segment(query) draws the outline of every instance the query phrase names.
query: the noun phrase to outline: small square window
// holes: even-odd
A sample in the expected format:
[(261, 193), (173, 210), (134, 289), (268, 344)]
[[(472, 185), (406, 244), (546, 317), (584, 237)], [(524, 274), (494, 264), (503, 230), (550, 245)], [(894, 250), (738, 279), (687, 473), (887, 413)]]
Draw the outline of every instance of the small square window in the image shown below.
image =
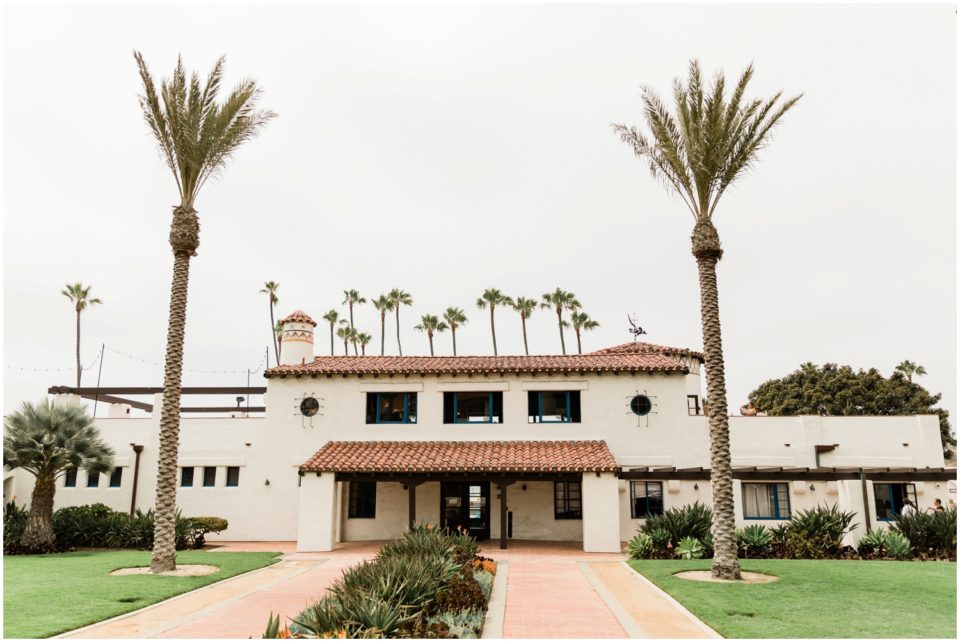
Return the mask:
[(908, 500), (909, 500), (915, 508), (917, 504), (915, 484), (909, 483), (873, 483), (876, 515), (879, 521), (892, 521), (899, 515)]
[(194, 482), (194, 467), (182, 467), (181, 470), (181, 478), (180, 487), (192, 487)]
[(662, 515), (664, 511), (663, 500), (663, 484), (659, 481), (631, 481), (631, 518), (636, 519), (642, 519), (648, 516)]
[(239, 484), (239, 479), (240, 467), (227, 467), (227, 472), (226, 487), (237, 487)]
[(791, 513), (788, 483), (742, 483), (743, 501), (743, 511), (745, 519), (791, 519)]
[(348, 493), (348, 518), (375, 518), (376, 514), (376, 482), (350, 482)]
[(94, 488), (98, 487), (99, 483), (99, 476), (100, 476), (99, 472), (89, 472), (87, 479), (87, 488)]
[(580, 397), (580, 391), (530, 391), (528, 395), (528, 423), (577, 423), (581, 422)]
[(581, 487), (580, 482), (554, 482), (555, 512), (555, 519), (582, 519), (582, 510)]
[(109, 487), (114, 488), (120, 488), (122, 484), (122, 474), (123, 470), (122, 467), (117, 467), (111, 472), (109, 483)]
[(366, 406), (366, 423), (417, 423), (417, 393), (402, 393), (367, 393)]
[(688, 415), (695, 416), (701, 415), (700, 399), (698, 395), (687, 395), (688, 407)]
[(203, 487), (214, 487), (216, 482), (216, 477), (217, 467), (203, 467)]
[(78, 472), (76, 468), (68, 468), (65, 475), (64, 487), (76, 487), (77, 483), (77, 472)]

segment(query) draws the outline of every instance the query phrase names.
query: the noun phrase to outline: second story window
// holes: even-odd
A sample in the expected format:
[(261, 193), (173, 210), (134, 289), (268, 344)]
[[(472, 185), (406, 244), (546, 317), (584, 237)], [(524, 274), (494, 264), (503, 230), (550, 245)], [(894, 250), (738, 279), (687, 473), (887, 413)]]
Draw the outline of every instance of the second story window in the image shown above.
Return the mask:
[(528, 395), (528, 423), (577, 423), (581, 422), (580, 391), (530, 391)]
[(371, 424), (378, 423), (417, 423), (417, 394), (412, 392), (402, 392), (400, 393), (367, 393), (366, 406), (366, 423)]
[(444, 423), (503, 423), (503, 392), (444, 392)]
[(114, 488), (118, 488), (122, 486), (122, 477), (123, 467), (115, 467), (111, 474), (109, 481), (109, 487)]
[(67, 487), (77, 487), (77, 468), (71, 467), (66, 470), (64, 486)]
[(203, 487), (214, 487), (216, 483), (216, 477), (217, 467), (203, 467)]
[(688, 415), (697, 416), (702, 414), (700, 404), (700, 400), (698, 395), (687, 395), (688, 411)]

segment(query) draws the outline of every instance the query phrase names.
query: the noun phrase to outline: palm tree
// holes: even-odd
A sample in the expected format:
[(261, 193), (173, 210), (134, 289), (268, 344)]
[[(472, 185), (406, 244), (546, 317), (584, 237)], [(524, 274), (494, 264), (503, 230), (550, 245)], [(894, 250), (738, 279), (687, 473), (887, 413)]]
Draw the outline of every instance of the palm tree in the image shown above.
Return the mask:
[(922, 376), (928, 374), (924, 367), (908, 360), (905, 360), (895, 367), (895, 372), (899, 372), (907, 378), (908, 382), (912, 383), (912, 375)]
[(526, 320), (530, 317), (537, 306), (537, 301), (534, 299), (526, 298), (521, 296), (515, 299), (512, 307), (520, 314), (522, 325), (525, 353), (527, 355), (529, 355), (526, 326)]
[(692, 252), (697, 262), (701, 294), (701, 312), (707, 382), (711, 449), (711, 481), (715, 515), (712, 575), (719, 578), (738, 579), (740, 574), (734, 531), (734, 510), (724, 367), (719, 314), (716, 266), (723, 253), (713, 218), (718, 202), (728, 187), (755, 165), (758, 153), (769, 141), (771, 131), (785, 113), (795, 105), (801, 96), (780, 102), (782, 95), (779, 91), (770, 99), (744, 101), (744, 93), (753, 74), (752, 64), (744, 71), (728, 99), (725, 95), (725, 81), (722, 73), (716, 76), (711, 87), (705, 88), (698, 61), (690, 62), (686, 85), (678, 78), (674, 84), (674, 115), (654, 91), (646, 86), (643, 90), (644, 117), (649, 133), (645, 133), (638, 127), (614, 126), (615, 131), (649, 167), (652, 174), (680, 197), (693, 216)]
[(443, 318), (446, 323), (451, 330), (453, 346), (453, 355), (457, 356), (456, 333), (457, 328), (466, 324), (468, 320), (463, 310), (457, 307), (448, 307), (444, 313)]
[(350, 327), (348, 321), (344, 319), (339, 321), (339, 326), (335, 333), (337, 337), (343, 340), (344, 348), (344, 355), (347, 356), (349, 355), (348, 345), (353, 333), (353, 328)]
[(181, 202), (174, 207), (169, 240), (174, 257), (164, 375), (155, 511), (155, 535), (151, 569), (155, 573), (173, 570), (177, 567), (174, 538), (180, 395), (190, 257), (195, 256), (199, 243), (199, 220), (194, 206), (200, 189), (212, 175), (220, 173), (240, 146), (254, 137), (275, 114), (256, 108), (261, 91), (254, 80), (242, 80), (221, 103), (217, 101), (224, 70), (224, 58), (219, 58), (202, 86), (197, 72), (188, 79), (182, 62), (179, 58), (172, 77), (162, 81), (158, 90), (141, 54), (134, 52), (144, 90), (138, 99), (148, 127), (156, 139), (165, 163), (174, 175)]
[(571, 315), (571, 319), (570, 323), (574, 329), (576, 335), (577, 341), (578, 354), (582, 354), (581, 339), (581, 332), (589, 331), (600, 326), (599, 322), (592, 320), (586, 312), (574, 311)]
[(494, 356), (498, 354), (496, 338), (494, 316), (496, 305), (512, 306), (513, 303), (511, 298), (502, 294), (500, 290), (496, 289), (488, 289), (476, 300), (476, 304), (479, 310), (489, 309), (491, 330), (492, 334)]
[(400, 337), (400, 324), (399, 319), (400, 307), (403, 305), (409, 306), (413, 304), (413, 300), (411, 295), (403, 290), (394, 288), (387, 295), (393, 303), (396, 316), (398, 351), (400, 356), (402, 356), (402, 349)]
[(92, 286), (84, 286), (79, 282), (74, 284), (67, 284), (62, 292), (74, 305), (76, 313), (76, 364), (77, 368), (76, 387), (80, 388), (82, 369), (80, 360), (81, 334), (81, 312), (89, 306), (103, 303), (99, 298), (90, 298), (89, 294)]
[(542, 297), (542, 301), (540, 307), (546, 309), (554, 309), (557, 315), (562, 349), (562, 354), (566, 354), (563, 328), (569, 325), (563, 318), (563, 311), (568, 310), (572, 312), (577, 310), (582, 306), (576, 298), (574, 294), (557, 288), (553, 293), (545, 293)]
[(330, 330), (330, 353), (332, 357), (334, 354), (334, 340), (335, 326), (339, 319), (339, 311), (332, 309), (322, 316), (323, 319), (329, 322)]
[(393, 300), (387, 295), (381, 294), (378, 298), (372, 301), (373, 305), (380, 315), (381, 325), (381, 356), (385, 356), (385, 317), (387, 312), (394, 310), (395, 304)]
[(434, 357), (433, 338), (434, 334), (443, 332), (448, 328), (447, 324), (442, 321), (435, 315), (426, 314), (421, 317), (421, 323), (415, 326), (416, 330), (427, 333), (430, 349), (430, 355)]
[(361, 348), (361, 355), (365, 356), (366, 347), (372, 339), (372, 337), (369, 333), (361, 332), (357, 334), (357, 341)]
[(282, 352), (282, 343), (283, 325), (281, 321), (277, 321), (274, 326), (274, 335), (276, 340), (277, 348), (277, 364), (279, 365)]
[(276, 362), (279, 366), (280, 360), (280, 356), (279, 345), (276, 333), (276, 322), (274, 316), (274, 309), (279, 299), (277, 295), (279, 284), (273, 281), (265, 282), (264, 288), (260, 290), (260, 294), (268, 294), (269, 302), (270, 320), (272, 331), (273, 344), (275, 351)]
[(106, 473), (113, 469), (113, 450), (102, 440), (93, 420), (82, 407), (44, 400), (37, 404), (23, 403), (20, 410), (6, 417), (4, 421), (3, 459), (6, 469), (24, 469), (36, 478), (26, 527), (20, 539), (20, 545), (30, 552), (50, 552), (56, 543), (52, 520), (56, 480), (69, 469), (83, 469), (90, 473)]
[[(353, 312), (354, 304), (358, 305), (368, 302), (365, 298), (360, 296), (358, 291), (354, 289), (349, 290), (344, 290), (345, 298), (342, 303), (348, 305), (349, 313), (349, 321), (351, 329), (355, 327), (354, 323)], [(354, 346), (355, 356), (357, 353), (357, 347), (355, 343)]]

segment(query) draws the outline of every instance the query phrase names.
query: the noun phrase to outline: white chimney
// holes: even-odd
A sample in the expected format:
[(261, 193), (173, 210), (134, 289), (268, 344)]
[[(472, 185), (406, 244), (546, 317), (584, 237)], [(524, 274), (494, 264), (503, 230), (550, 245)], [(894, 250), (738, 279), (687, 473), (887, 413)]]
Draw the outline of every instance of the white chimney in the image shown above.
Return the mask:
[(280, 350), (280, 365), (300, 365), (304, 363), (312, 363), (314, 359), (313, 349), (314, 339), (314, 329), (317, 323), (301, 310), (297, 310), (281, 321), (282, 327), (282, 332)]

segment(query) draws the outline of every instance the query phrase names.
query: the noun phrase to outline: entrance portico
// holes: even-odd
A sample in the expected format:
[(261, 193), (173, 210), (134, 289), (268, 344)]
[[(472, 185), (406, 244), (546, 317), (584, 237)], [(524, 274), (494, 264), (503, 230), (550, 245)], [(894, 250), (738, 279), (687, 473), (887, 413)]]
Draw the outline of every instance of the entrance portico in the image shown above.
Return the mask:
[[(419, 521), (452, 528), (464, 528), (480, 539), (495, 538), (503, 550), (512, 536), (549, 540), (582, 541), (585, 552), (620, 552), (618, 511), (619, 489), (616, 463), (604, 441), (448, 442), (329, 442), (301, 467), (300, 512), (298, 551), (330, 551), (338, 541), (357, 539), (390, 539)], [(377, 506), (362, 514), (355, 508), (365, 501)]]

